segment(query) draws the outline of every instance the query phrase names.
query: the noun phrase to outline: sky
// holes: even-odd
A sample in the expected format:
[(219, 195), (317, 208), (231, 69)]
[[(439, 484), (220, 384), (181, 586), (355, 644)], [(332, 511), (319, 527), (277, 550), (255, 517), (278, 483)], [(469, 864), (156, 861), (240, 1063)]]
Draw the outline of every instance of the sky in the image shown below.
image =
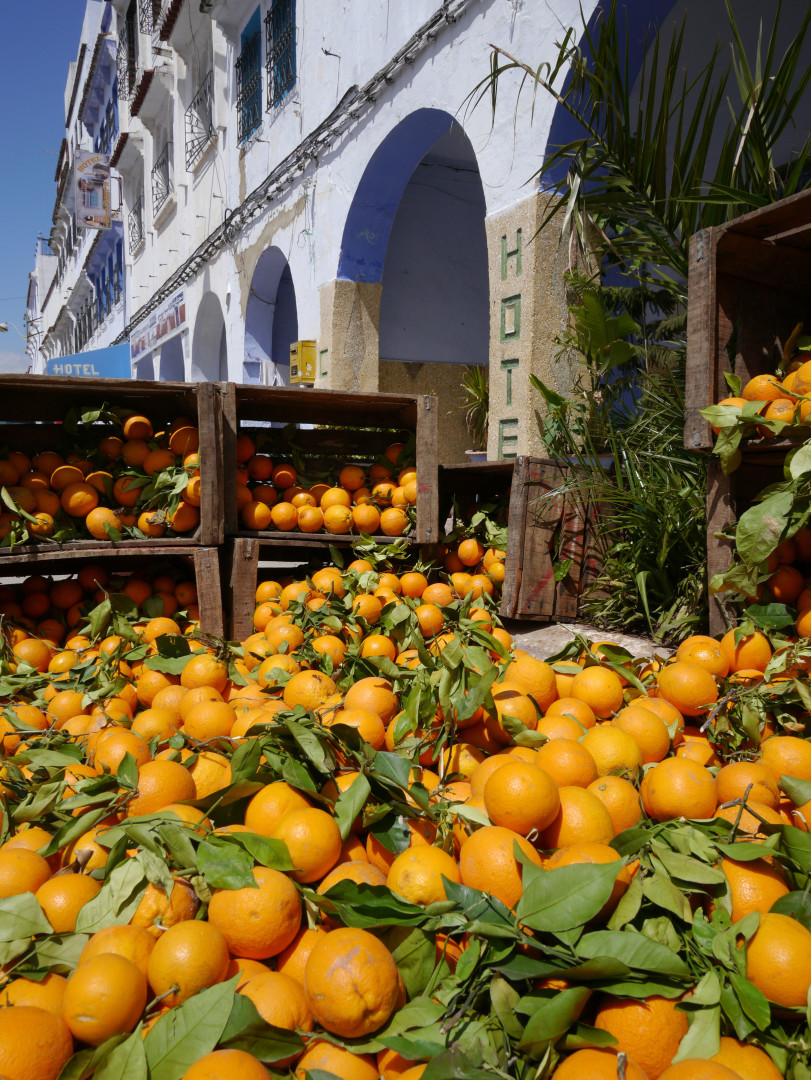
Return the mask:
[(69, 63), (77, 57), (86, 0), (38, 0), (25, 4), (2, 0), (3, 32), (0, 41), (0, 236), (0, 322), (9, 323), (9, 332), (0, 334), (0, 371), (25, 370), (23, 317), (29, 272), (33, 269), (36, 234), (49, 234), (56, 191), (54, 176), (64, 128), (64, 95)]

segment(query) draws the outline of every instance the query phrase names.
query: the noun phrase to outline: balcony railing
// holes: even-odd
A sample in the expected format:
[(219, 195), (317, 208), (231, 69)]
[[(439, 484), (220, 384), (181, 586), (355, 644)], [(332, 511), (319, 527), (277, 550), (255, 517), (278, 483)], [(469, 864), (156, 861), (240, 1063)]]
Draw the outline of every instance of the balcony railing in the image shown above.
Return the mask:
[(162, 15), (162, 9), (163, 5), (162, 0), (139, 0), (139, 22), (140, 30), (143, 34), (151, 35), (159, 29)]
[(128, 216), (129, 250), (132, 255), (145, 239), (144, 218), (144, 200), (142, 194), (134, 205)]
[(156, 160), (152, 170), (153, 215), (157, 215), (173, 191), (173, 184), (171, 174), (171, 160), (172, 142), (167, 142)]
[(258, 32), (244, 43), (242, 51), (236, 63), (237, 97), (238, 141), (242, 144), (261, 124), (261, 77), (260, 54), (260, 35)]
[(131, 27), (126, 22), (121, 29), (117, 52), (117, 77), (119, 98), (123, 100), (129, 100), (134, 92), (137, 70), (137, 43), (135, 35), (131, 31)]
[(266, 36), (267, 109), (279, 105), (296, 82), (295, 25), (295, 0), (272, 0), (265, 22)]
[(203, 80), (185, 114), (185, 165), (187, 170), (191, 171), (208, 146), (217, 137), (213, 121), (213, 74), (211, 70)]

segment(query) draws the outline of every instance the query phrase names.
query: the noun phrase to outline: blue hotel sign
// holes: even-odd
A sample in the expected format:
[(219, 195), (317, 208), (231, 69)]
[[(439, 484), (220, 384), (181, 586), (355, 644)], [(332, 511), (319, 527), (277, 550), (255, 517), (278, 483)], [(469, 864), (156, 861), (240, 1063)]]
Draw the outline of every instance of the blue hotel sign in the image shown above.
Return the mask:
[(126, 343), (117, 346), (57, 357), (47, 361), (45, 374), (54, 376), (127, 379), (131, 378), (130, 346)]

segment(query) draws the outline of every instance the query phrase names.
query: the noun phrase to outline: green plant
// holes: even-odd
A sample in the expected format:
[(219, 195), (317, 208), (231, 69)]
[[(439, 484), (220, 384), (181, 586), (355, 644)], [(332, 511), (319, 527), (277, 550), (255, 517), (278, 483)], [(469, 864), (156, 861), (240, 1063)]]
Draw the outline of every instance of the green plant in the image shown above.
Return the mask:
[(466, 428), (474, 443), (473, 450), (486, 449), (489, 412), (489, 373), (487, 368), (482, 366), (470, 366), (465, 368), (462, 380), (463, 401), (459, 408), (464, 411), (464, 417)]

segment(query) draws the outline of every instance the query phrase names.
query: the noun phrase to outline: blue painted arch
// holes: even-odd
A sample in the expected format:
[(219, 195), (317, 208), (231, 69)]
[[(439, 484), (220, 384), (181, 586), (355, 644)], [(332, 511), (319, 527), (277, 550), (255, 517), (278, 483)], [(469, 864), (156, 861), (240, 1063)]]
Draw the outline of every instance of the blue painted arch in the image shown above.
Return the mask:
[(459, 124), (450, 113), (438, 109), (422, 108), (408, 115), (386, 137), (372, 155), (356, 191), (344, 228), (337, 276), (341, 280), (372, 283), (381, 283), (386, 252), (395, 216), (406, 187), (414, 171), (437, 140)]

